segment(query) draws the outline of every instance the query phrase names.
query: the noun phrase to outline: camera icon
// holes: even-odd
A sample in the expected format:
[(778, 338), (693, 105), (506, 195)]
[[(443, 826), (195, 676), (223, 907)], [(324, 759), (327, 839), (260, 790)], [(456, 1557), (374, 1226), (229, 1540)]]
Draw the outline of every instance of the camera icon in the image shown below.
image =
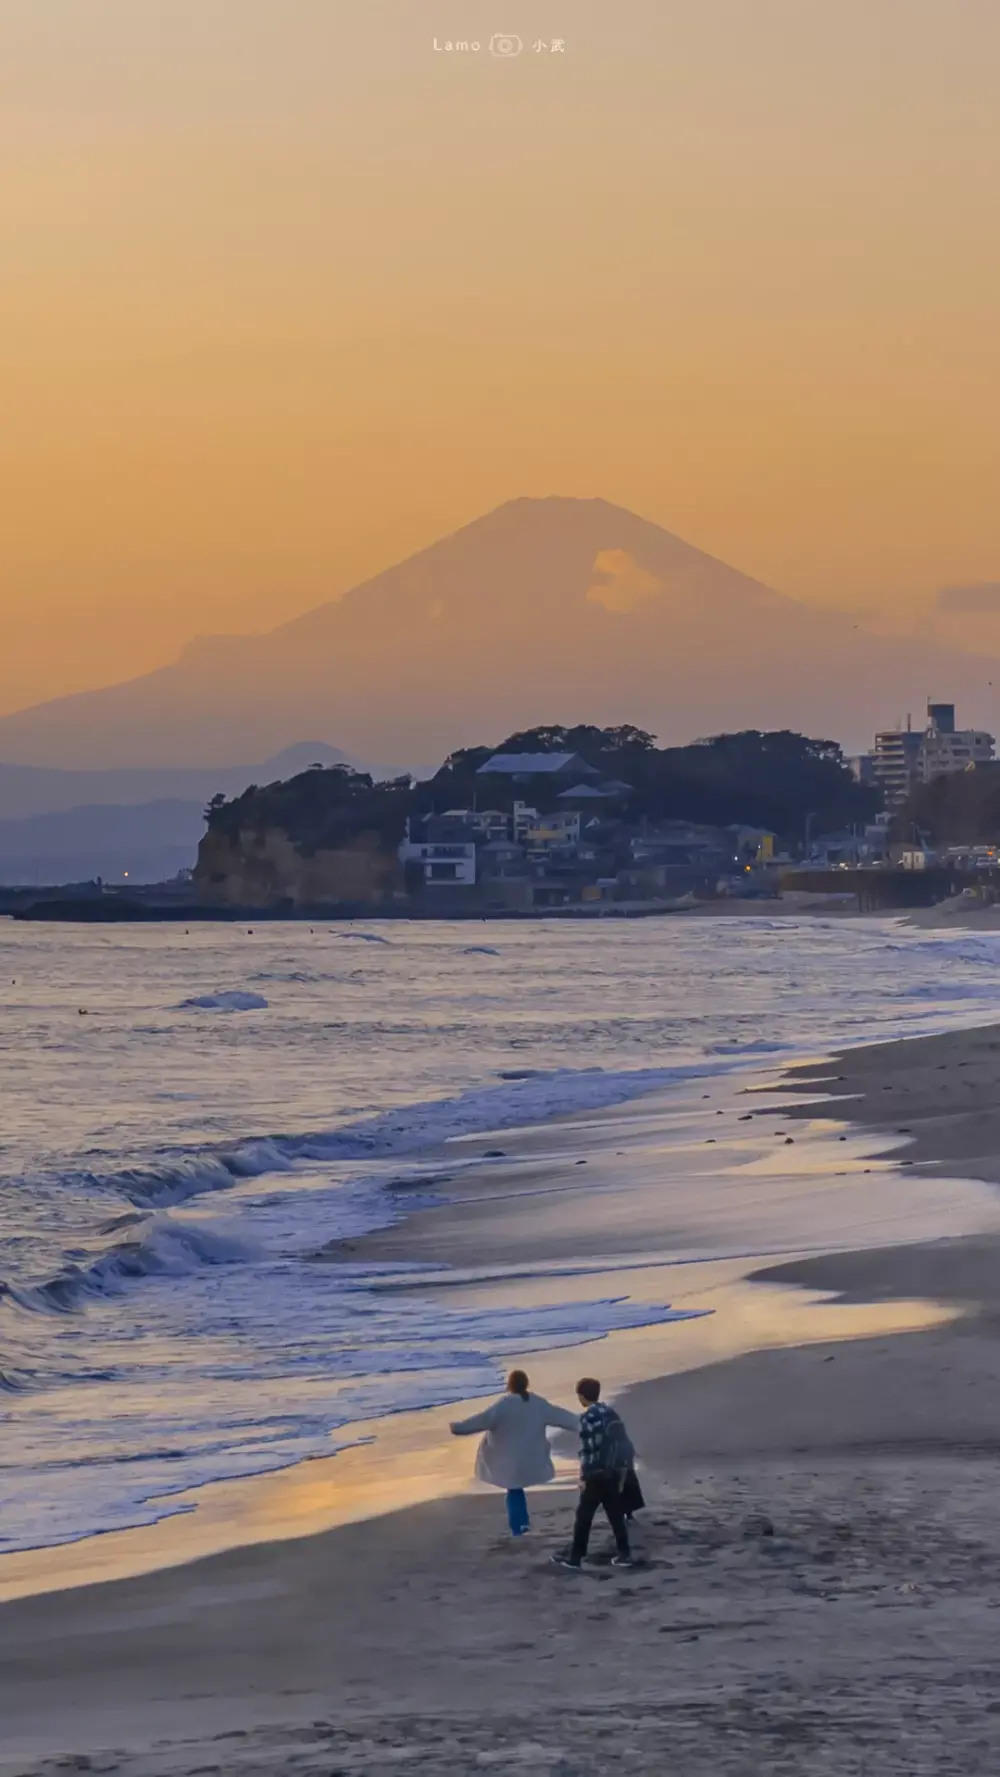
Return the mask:
[(493, 35), (490, 41), (489, 48), (492, 55), (502, 58), (510, 58), (519, 55), (523, 49), (523, 43), (519, 36), (504, 33)]

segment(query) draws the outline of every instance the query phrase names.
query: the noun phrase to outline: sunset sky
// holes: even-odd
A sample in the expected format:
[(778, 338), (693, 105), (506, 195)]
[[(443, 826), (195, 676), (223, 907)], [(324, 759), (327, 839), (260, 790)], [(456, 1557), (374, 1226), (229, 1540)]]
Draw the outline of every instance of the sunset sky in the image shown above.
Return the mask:
[[(166, 662), (195, 633), (272, 628), (516, 494), (598, 495), (631, 508), (783, 591), (905, 623), (941, 587), (1000, 581), (1000, 3), (991, 0), (11, 0), (0, 7), (0, 256), (4, 269), (0, 451), (0, 712)], [(989, 594), (983, 610), (941, 616), (952, 637), (992, 635)], [(519, 57), (490, 56), (488, 42), (502, 32), (524, 40)], [(481, 41), (479, 53), (435, 52), (434, 39)]]

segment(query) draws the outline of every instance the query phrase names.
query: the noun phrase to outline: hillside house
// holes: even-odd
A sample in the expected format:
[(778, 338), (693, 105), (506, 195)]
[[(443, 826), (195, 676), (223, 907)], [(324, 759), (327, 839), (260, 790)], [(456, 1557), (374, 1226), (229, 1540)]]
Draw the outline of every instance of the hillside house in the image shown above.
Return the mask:
[(407, 839), (400, 845), (398, 854), (405, 871), (422, 870), (424, 883), (428, 886), (442, 885), (474, 888), (477, 880), (477, 849), (474, 841), (428, 840), (415, 842)]
[(533, 754), (499, 753), (492, 756), (478, 768), (477, 777), (489, 779), (505, 779), (510, 782), (523, 783), (543, 780), (555, 786), (564, 787), (599, 778), (600, 773), (577, 754), (552, 752)]
[(579, 847), (581, 835), (581, 817), (579, 812), (562, 812), (544, 815), (535, 815), (531, 810), (532, 817), (524, 823), (521, 830), (521, 841), (530, 857), (543, 857), (555, 851)]

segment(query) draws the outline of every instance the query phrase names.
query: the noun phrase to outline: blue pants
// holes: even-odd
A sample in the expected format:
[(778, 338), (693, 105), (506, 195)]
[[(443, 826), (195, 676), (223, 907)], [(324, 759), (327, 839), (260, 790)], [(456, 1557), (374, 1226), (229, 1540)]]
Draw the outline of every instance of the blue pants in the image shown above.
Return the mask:
[(523, 1534), (530, 1526), (530, 1522), (526, 1497), (524, 1489), (508, 1489), (506, 1495), (507, 1514), (511, 1532), (515, 1537)]

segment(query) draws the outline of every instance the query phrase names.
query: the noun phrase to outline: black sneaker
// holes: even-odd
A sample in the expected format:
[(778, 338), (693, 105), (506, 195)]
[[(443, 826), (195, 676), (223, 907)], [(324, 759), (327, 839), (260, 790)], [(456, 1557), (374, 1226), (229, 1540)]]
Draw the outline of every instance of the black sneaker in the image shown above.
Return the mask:
[(581, 1562), (567, 1555), (554, 1554), (549, 1558), (552, 1564), (574, 1571), (581, 1571)]
[(631, 1568), (636, 1565), (635, 1561), (631, 1554), (627, 1556), (619, 1554), (612, 1558), (611, 1565), (618, 1568)]

